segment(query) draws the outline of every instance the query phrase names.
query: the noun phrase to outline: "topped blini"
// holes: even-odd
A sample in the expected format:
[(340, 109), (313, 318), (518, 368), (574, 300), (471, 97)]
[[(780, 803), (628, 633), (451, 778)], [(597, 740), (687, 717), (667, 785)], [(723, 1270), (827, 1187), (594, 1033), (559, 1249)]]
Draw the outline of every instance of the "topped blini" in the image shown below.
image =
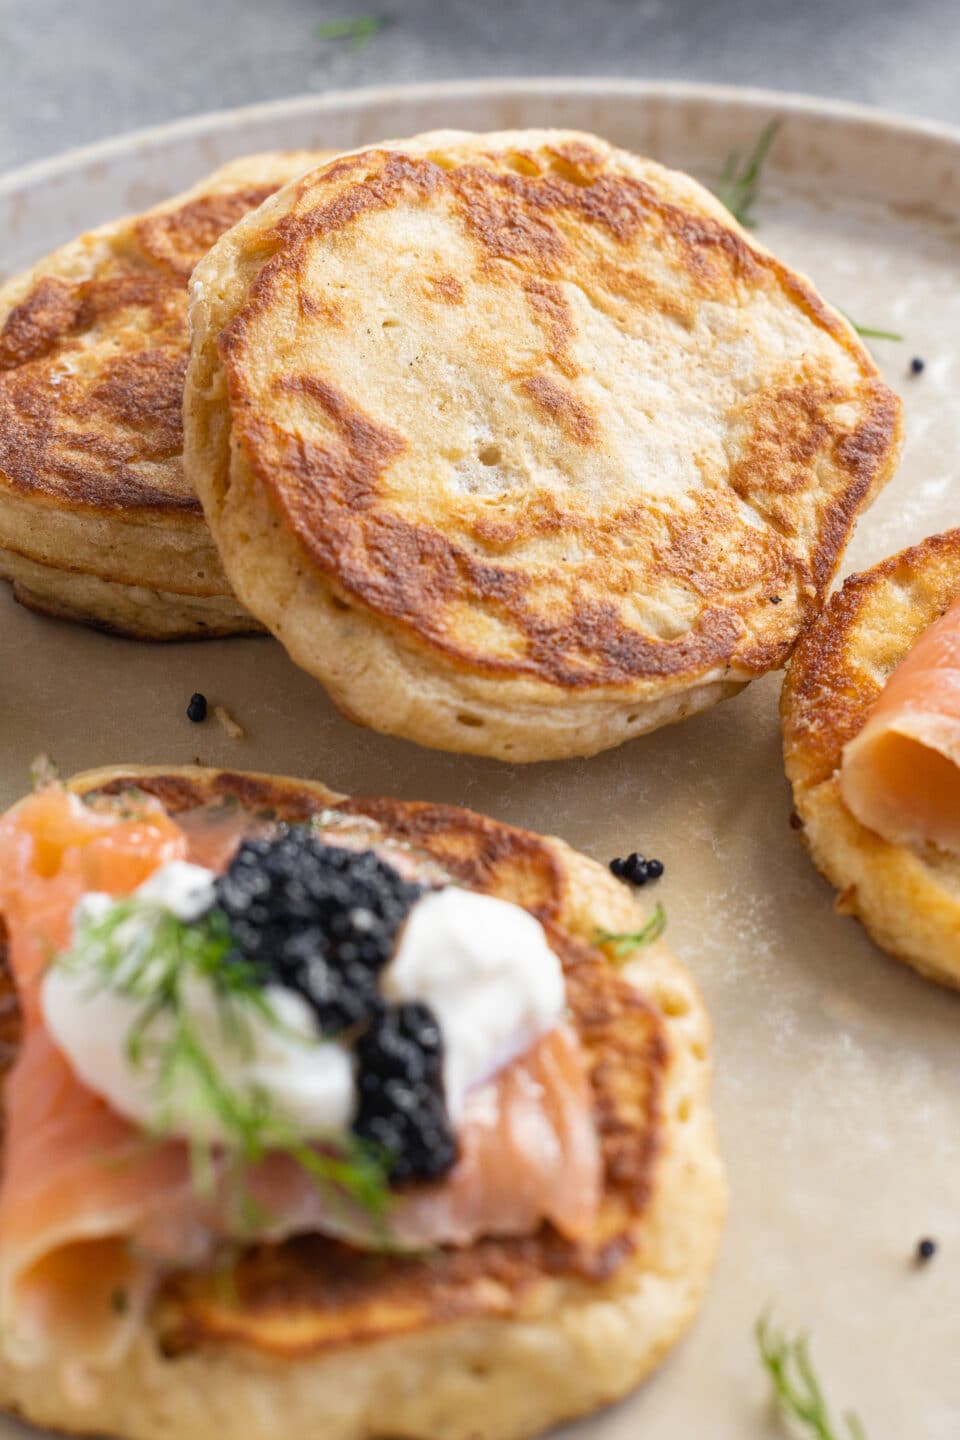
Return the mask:
[(804, 839), (818, 868), (840, 890), (838, 909), (858, 916), (875, 941), (927, 977), (960, 989), (960, 528), (930, 538), (848, 578), (795, 650), (783, 689), (781, 708), (785, 762)]
[(725, 1198), (708, 1099), (708, 1025), (699, 995), (659, 938), (660, 924), (620, 881), (563, 845), (450, 807), (338, 797), (317, 784), (228, 771), (103, 771), (43, 787), (0, 818), (0, 1065), (3, 1120), (0, 1190), (0, 1407), (57, 1428), (146, 1440), (204, 1440), (226, 1422), (233, 1440), (264, 1440), (288, 1429), (343, 1440), (402, 1434), (413, 1440), (512, 1440), (616, 1398), (641, 1380), (692, 1318), (711, 1263)]
[(585, 134), (534, 131), (483, 135), (441, 132), (345, 155), (293, 183), (232, 229), (197, 268), (191, 287), (193, 344), (185, 395), (186, 461), (236, 593), (353, 719), (430, 745), (522, 761), (591, 753), (706, 707), (787, 658), (802, 627), (820, 608), (855, 518), (892, 473), (900, 444), (900, 406), (852, 329), (804, 280), (768, 253), (696, 182)]

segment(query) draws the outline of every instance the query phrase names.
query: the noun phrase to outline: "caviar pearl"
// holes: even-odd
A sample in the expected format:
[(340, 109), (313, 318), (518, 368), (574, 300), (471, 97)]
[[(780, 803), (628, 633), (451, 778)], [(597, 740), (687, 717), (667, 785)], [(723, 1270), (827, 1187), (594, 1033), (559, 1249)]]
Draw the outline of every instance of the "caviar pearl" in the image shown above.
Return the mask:
[(313, 1007), (323, 1034), (331, 1036), (368, 1022), (380, 1008), (379, 973), (392, 953), (397, 932), (424, 887), (406, 881), (371, 850), (360, 852), (327, 845), (306, 829), (294, 828), (277, 838), (245, 841), (216, 885), (217, 902), (226, 914), (239, 954), (274, 982), (298, 992)]
[(422, 1003), (408, 1002), (385, 1010), (373, 1020), (356, 1044), (358, 1104), (352, 1128), (355, 1134), (377, 1146), (389, 1159), (391, 1180), (397, 1183), (438, 1178), (452, 1167), (456, 1158), (456, 1143), (444, 1101), (442, 1077), (444, 1047), (439, 1025), (431, 1009)]
[(663, 862), (658, 859), (647, 859), (636, 851), (624, 858), (615, 858), (609, 863), (609, 867), (614, 876), (635, 887), (640, 887), (649, 882), (660, 878), (664, 872)]
[(205, 721), (207, 714), (207, 698), (200, 692), (195, 692), (190, 699), (186, 711), (187, 717), (191, 722), (198, 723)]

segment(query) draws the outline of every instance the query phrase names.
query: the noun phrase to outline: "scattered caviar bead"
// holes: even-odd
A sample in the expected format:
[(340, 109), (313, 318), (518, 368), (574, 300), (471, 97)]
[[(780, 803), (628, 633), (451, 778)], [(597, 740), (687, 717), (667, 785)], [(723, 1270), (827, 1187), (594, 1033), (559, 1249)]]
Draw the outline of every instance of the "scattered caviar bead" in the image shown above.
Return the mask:
[(616, 857), (609, 862), (609, 868), (614, 876), (636, 887), (644, 886), (648, 881), (659, 879), (664, 872), (663, 862), (656, 859), (648, 860), (637, 852), (633, 852), (625, 858)]
[(203, 722), (207, 715), (207, 698), (200, 692), (195, 692), (191, 697), (187, 707), (186, 713), (189, 720), (195, 723)]
[(931, 1260), (937, 1252), (937, 1245), (936, 1241), (928, 1237), (924, 1237), (918, 1243), (916, 1249), (916, 1258), (919, 1263), (925, 1263)]
[(313, 1008), (323, 1034), (333, 1035), (370, 1021), (384, 1008), (378, 985), (379, 972), (391, 956), (397, 931), (425, 887), (407, 881), (372, 851), (355, 851), (327, 845), (303, 827), (294, 827), (274, 837), (243, 841), (226, 872), (216, 880), (216, 902), (226, 915), (238, 956), (265, 978), (298, 991)]
[(790, 828), (796, 831), (802, 830), (804, 826), (803, 820), (795, 810), (790, 812), (789, 821)]
[(919, 356), (915, 356), (911, 359), (910, 366), (910, 373), (916, 376), (924, 372), (926, 360)]
[(430, 1008), (418, 1002), (409, 1002), (382, 1010), (357, 1041), (356, 1052), (358, 1064), (358, 1110), (352, 1126), (355, 1134), (386, 1152), (390, 1180), (395, 1183), (435, 1179), (448, 1171), (456, 1160), (456, 1146), (445, 1104), (443, 1085), (443, 1043), (439, 1024)]

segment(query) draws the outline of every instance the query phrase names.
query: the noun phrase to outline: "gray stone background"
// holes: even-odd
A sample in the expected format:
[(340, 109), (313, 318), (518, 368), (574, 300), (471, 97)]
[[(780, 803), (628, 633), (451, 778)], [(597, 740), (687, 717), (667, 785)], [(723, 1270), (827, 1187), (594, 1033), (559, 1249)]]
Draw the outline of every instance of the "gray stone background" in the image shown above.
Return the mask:
[[(674, 78), (769, 86), (848, 98), (960, 123), (960, 0), (591, 0), (0, 0), (0, 169), (111, 134), (204, 110), (352, 85), (494, 75), (571, 74)], [(317, 36), (319, 24), (366, 14), (382, 16), (385, 24), (362, 46)]]

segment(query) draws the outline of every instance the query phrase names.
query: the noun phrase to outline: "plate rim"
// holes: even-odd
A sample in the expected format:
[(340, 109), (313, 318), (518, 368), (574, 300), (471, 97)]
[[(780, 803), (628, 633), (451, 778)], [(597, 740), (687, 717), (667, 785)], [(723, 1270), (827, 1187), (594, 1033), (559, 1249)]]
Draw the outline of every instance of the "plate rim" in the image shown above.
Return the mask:
[(308, 92), (232, 107), (217, 108), (118, 133), (0, 172), (0, 197), (47, 182), (85, 166), (104, 163), (150, 145), (213, 133), (226, 134), (255, 122), (350, 109), (374, 110), (381, 105), (409, 101), (515, 98), (530, 94), (544, 96), (573, 94), (608, 99), (669, 101), (727, 106), (766, 115), (773, 111), (789, 115), (810, 116), (884, 132), (890, 131), (960, 148), (960, 126), (867, 104), (791, 90), (671, 79), (547, 75), (528, 77), (485, 77), (339, 88), (318, 93)]

